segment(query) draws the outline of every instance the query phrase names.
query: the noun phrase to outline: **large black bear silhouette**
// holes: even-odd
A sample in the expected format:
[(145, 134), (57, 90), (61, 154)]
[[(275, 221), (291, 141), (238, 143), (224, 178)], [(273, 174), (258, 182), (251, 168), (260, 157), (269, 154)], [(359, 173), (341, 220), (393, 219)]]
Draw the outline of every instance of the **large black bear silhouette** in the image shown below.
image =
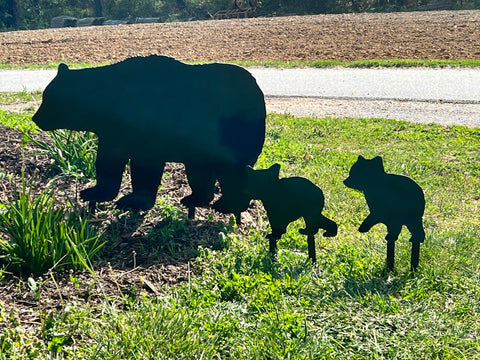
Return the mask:
[(367, 232), (375, 225), (379, 223), (386, 224), (388, 232), (386, 236), (387, 244), (387, 266), (390, 271), (394, 271), (394, 262), (395, 242), (398, 238), (403, 225), (407, 227), (411, 234), (410, 242), (412, 242), (411, 263), (411, 270), (415, 272), (419, 263), (420, 244), (425, 240), (425, 234), (422, 222), (425, 206), (424, 194), (420, 186), (410, 178), (401, 175), (389, 174), (385, 172), (382, 159), (380, 155), (370, 160), (360, 156), (351, 168), (348, 178), (343, 181), (346, 186), (363, 192), (370, 212), (359, 228), (359, 232)]
[(298, 230), (302, 234), (307, 235), (309, 257), (314, 264), (316, 260), (316, 254), (314, 237), (320, 227), (326, 231), (322, 234), (327, 237), (337, 236), (337, 224), (323, 215), (324, 197), (322, 190), (306, 178), (300, 177), (279, 178), (280, 164), (275, 164), (267, 169), (253, 169), (247, 166), (247, 191), (250, 198), (262, 201), (268, 217), (272, 231), (267, 237), (269, 241), (269, 249), (272, 255), (276, 254), (277, 242), (286, 231), (289, 223), (303, 217), (306, 228)]
[[(95, 203), (112, 200), (117, 196), (126, 164), (130, 160), (133, 192), (121, 198), (116, 206), (123, 209), (148, 209), (153, 206), (166, 161), (184, 163), (192, 194), (182, 199), (182, 203), (189, 208), (189, 215), (198, 206), (207, 206), (213, 199), (217, 178), (222, 191), (222, 197), (213, 205), (218, 211), (239, 213), (248, 207), (249, 199), (240, 197), (246, 181), (245, 166), (254, 164), (263, 147), (265, 135), (265, 121), (266, 113), (263, 93), (250, 73), (239, 66), (223, 64), (188, 65), (169, 57), (152, 55), (148, 57), (134, 57), (116, 64), (101, 67), (77, 70), (71, 70), (64, 64), (59, 65), (57, 75), (45, 89), (41, 106), (33, 117), (33, 121), (43, 130), (65, 129), (90, 131), (98, 135), (98, 149), (96, 167), (96, 185), (81, 192), (81, 199)], [(225, 204), (230, 204), (233, 208), (225, 208)]]

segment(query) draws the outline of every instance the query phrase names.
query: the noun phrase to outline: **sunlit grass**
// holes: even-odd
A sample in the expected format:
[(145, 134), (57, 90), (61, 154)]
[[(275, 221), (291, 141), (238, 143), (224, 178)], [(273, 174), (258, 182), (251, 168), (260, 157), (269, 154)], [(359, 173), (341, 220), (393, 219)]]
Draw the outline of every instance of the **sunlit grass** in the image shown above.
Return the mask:
[[(277, 262), (272, 262), (268, 252), (268, 221), (260, 217), (256, 228), (241, 234), (226, 230), (220, 235), (227, 246), (223, 251), (199, 247), (197, 258), (191, 265), (197, 275), (181, 286), (163, 288), (163, 295), (152, 298), (137, 291), (117, 299), (107, 299), (97, 306), (72, 306), (44, 315), (41, 329), (28, 333), (0, 304), (0, 359), (28, 357), (33, 351), (40, 357), (100, 359), (177, 359), (181, 358), (228, 359), (474, 359), (480, 357), (480, 228), (478, 209), (480, 194), (480, 129), (457, 126), (423, 125), (384, 119), (296, 118), (292, 116), (269, 114), (266, 142), (256, 167), (263, 168), (277, 162), (281, 164), (281, 176), (305, 176), (322, 188), (326, 198), (325, 213), (339, 224), (339, 233), (334, 239), (317, 235), (317, 265), (313, 266), (308, 262), (306, 237), (298, 233), (301, 222), (294, 222), (278, 244), (279, 252)], [(387, 172), (408, 175), (424, 189), (426, 200), (425, 224), (426, 240), (422, 245), (418, 272), (412, 277), (409, 272), (410, 247), (408, 230), (404, 229), (397, 243), (395, 273), (385, 273), (386, 227), (378, 225), (364, 235), (356, 231), (368, 211), (363, 195), (345, 187), (342, 182), (359, 154), (369, 158), (382, 155)]]
[(20, 92), (0, 92), (0, 105), (5, 104), (11, 104), (16, 103), (29, 102), (33, 101), (38, 102), (41, 100), (42, 95), (42, 91), (24, 91)]

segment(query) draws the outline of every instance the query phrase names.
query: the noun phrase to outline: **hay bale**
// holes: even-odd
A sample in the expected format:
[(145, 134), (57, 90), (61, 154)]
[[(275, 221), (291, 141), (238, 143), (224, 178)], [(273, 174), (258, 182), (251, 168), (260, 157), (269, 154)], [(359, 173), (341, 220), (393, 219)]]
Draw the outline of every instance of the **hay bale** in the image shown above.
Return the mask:
[(51, 28), (73, 27), (75, 27), (77, 23), (77, 18), (76, 18), (69, 16), (62, 15), (62, 16), (55, 17), (51, 19), (51, 25), (50, 23)]
[(103, 22), (103, 25), (116, 25), (129, 24), (129, 22), (125, 20), (107, 20)]
[(104, 17), (87, 17), (89, 18), (78, 19), (76, 25), (77, 27), (92, 26), (96, 26), (101, 25), (104, 23), (105, 19)]
[(160, 21), (160, 18), (158, 17), (146, 18), (142, 18), (138, 17), (136, 20), (136, 23), (155, 23)]

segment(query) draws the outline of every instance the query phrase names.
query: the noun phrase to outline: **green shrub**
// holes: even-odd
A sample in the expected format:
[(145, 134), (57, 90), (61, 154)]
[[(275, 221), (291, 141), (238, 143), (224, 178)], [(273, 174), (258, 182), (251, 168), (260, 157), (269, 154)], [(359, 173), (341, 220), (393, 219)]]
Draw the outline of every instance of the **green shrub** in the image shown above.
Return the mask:
[(83, 132), (64, 130), (55, 130), (47, 133), (51, 141), (43, 141), (35, 139), (28, 134), (28, 139), (34, 143), (40, 148), (40, 152), (54, 159), (55, 161), (54, 166), (62, 175), (71, 176), (84, 180), (95, 178), (95, 167), (97, 147), (97, 138), (95, 134), (88, 132)]
[(90, 260), (103, 246), (95, 229), (76, 211), (69, 211), (57, 206), (53, 192), (45, 191), (36, 197), (32, 196), (31, 191), (27, 191), (25, 184), (23, 184), (22, 191), (16, 194), (14, 201), (8, 204), (0, 204), (0, 231), (5, 237), (0, 239), (0, 266), (6, 266), (8, 270), (22, 276), (43, 273), (51, 269), (89, 269)]

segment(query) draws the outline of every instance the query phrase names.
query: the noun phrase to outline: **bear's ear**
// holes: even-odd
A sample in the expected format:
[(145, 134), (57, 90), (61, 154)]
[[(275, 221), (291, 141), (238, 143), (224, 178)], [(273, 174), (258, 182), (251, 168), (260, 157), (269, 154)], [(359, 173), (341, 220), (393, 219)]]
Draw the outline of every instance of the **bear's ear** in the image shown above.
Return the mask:
[(63, 63), (61, 63), (60, 65), (59, 63), (58, 70), (58, 74), (61, 74), (66, 72), (70, 70), (69, 69), (67, 65)]
[(359, 155), (357, 159), (357, 161), (361, 162), (367, 160), (361, 155)]
[(276, 163), (277, 164), (274, 164), (268, 169), (271, 176), (277, 179), (279, 178), (280, 164)]
[(372, 161), (376, 168), (381, 169), (383, 171), (384, 171), (383, 160), (381, 156), (376, 156), (376, 157), (372, 159)]

